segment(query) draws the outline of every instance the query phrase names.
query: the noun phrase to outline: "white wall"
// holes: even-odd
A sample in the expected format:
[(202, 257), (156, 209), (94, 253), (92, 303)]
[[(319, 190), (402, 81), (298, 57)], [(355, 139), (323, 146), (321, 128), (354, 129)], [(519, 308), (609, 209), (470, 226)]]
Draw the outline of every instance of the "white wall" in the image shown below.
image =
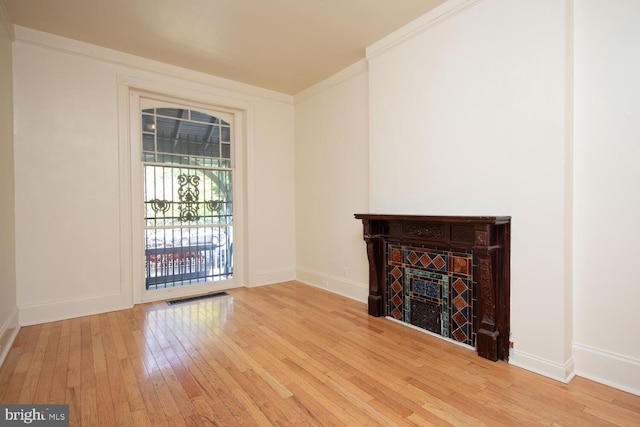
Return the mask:
[(638, 262), (636, 245), (640, 238), (640, 193), (637, 186), (640, 181), (640, 46), (640, 2), (633, 0), (616, 0), (612, 1), (582, 0), (575, 4), (575, 243), (575, 337), (574, 350), (578, 374), (640, 394), (640, 345), (637, 303), (640, 299), (640, 281), (634, 269)]
[(356, 213), (366, 212), (368, 208), (368, 85), (366, 63), (362, 61), (353, 65), (332, 78), (296, 95), (295, 132), (295, 174), (297, 279), (304, 282), (365, 302), (368, 294), (368, 269), (361, 222), (352, 216)]
[(4, 9), (4, 3), (0, 3), (0, 200), (0, 345), (0, 366), (18, 330), (18, 312), (16, 306), (15, 236), (14, 224), (15, 218), (13, 144), (13, 95), (12, 72), (12, 49), (11, 45), (12, 29), (8, 22), (7, 15)]
[(296, 261), (294, 161), (294, 109), (291, 103), (278, 103), (265, 99), (257, 99), (251, 103), (255, 109), (253, 124), (253, 143), (250, 149), (251, 165), (250, 184), (252, 188), (251, 197), (248, 201), (252, 235), (248, 236), (249, 240), (253, 240), (251, 255), (252, 262), (249, 266), (249, 285), (253, 286), (280, 282), (295, 279)]
[(118, 97), (118, 82), (132, 80), (168, 90), (172, 95), (190, 97), (196, 93), (200, 100), (245, 105), (247, 110), (246, 185), (245, 222), (251, 233), (246, 233), (244, 285), (256, 285), (295, 278), (293, 175), (293, 106), (291, 97), (161, 64), (51, 35), (17, 27), (14, 45), (15, 125), (17, 301), (22, 325), (122, 308), (131, 304), (133, 280), (121, 272), (127, 268), (120, 254), (127, 247), (120, 207), (122, 167), (127, 167), (119, 153), (119, 128), (128, 124), (120, 122), (122, 104)]
[(512, 215), (511, 294), (511, 330), (515, 347), (510, 362), (564, 381), (572, 377), (571, 340), (570, 230), (565, 226), (572, 210), (565, 198), (570, 197), (571, 183), (565, 176), (572, 160), (565, 153), (570, 142), (570, 129), (565, 122), (567, 103), (567, 14), (564, 1), (548, 0), (517, 2), (510, 0), (451, 0), (437, 9), (368, 48), (370, 91), (370, 208), (371, 212), (446, 215)]

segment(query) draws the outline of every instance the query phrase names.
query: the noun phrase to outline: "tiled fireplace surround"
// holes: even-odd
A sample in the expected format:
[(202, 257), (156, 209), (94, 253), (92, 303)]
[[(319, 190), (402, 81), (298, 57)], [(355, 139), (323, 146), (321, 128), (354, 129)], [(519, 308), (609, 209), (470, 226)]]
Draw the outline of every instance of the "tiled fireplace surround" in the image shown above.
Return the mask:
[(431, 216), (356, 214), (356, 218), (362, 220), (369, 264), (369, 284), (368, 313), (373, 316), (386, 316), (418, 327), (457, 342), (476, 348), (479, 355), (491, 360), (507, 360), (509, 345), (509, 287), (510, 217)]

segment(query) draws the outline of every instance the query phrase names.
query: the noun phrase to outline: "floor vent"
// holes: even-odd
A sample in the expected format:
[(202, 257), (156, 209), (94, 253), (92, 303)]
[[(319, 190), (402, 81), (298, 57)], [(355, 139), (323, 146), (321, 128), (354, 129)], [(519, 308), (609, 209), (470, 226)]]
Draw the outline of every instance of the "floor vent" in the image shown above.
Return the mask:
[(179, 299), (168, 301), (167, 302), (168, 305), (172, 305), (177, 304), (191, 302), (204, 299), (215, 298), (230, 295), (226, 292), (216, 292), (218, 293), (207, 294)]

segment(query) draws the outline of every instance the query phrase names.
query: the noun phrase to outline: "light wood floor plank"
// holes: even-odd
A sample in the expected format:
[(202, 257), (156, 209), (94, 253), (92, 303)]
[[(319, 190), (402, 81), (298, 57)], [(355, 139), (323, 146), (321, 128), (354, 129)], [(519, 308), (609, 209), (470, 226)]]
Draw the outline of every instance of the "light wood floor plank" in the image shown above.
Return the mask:
[(67, 370), (69, 365), (69, 361), (71, 322), (70, 320), (61, 321), (61, 331), (57, 348), (57, 352), (55, 356), (55, 364), (53, 368), (53, 374), (51, 390), (48, 403), (51, 403), (63, 401), (66, 395), (67, 381)]
[(26, 327), (22, 327), (0, 371), (0, 403), (37, 403), (68, 404), (72, 426), (377, 426), (640, 426), (640, 397), (577, 377), (566, 385), (501, 362), (491, 362), (479, 357), (471, 350), (386, 319), (367, 316), (366, 305), (296, 282), (289, 282), (257, 288), (229, 289), (229, 296), (167, 306), (163, 301), (138, 305), (132, 309)]
[(81, 382), (81, 373), (80, 369), (81, 361), (81, 318), (70, 319), (71, 324), (70, 329), (70, 337), (67, 371), (67, 379), (66, 381), (67, 389), (77, 387), (79, 387)]
[(65, 400), (51, 403), (64, 404), (69, 405), (69, 415), (70, 425), (77, 426), (82, 426), (82, 411), (80, 403), (80, 395), (76, 388), (77, 387), (68, 387), (66, 390)]
[(116, 425), (116, 411), (111, 392), (108, 371), (104, 370), (96, 373), (96, 403), (98, 420), (100, 425)]
[(114, 408), (115, 425), (119, 427), (128, 427), (134, 425), (132, 414), (129, 406), (127, 401), (116, 404)]
[(97, 394), (95, 387), (88, 387), (84, 386), (80, 392), (80, 405), (81, 411), (80, 413), (81, 425), (86, 426), (95, 426), (99, 425)]
[(107, 315), (100, 315), (100, 322), (102, 334), (102, 339), (105, 352), (104, 356), (108, 382), (108, 390), (110, 394), (110, 398), (114, 406), (127, 401), (126, 391), (124, 381), (122, 377), (119, 360), (116, 352), (110, 323)]
[(19, 402), (35, 402), (37, 387), (42, 369), (44, 355), (51, 329), (51, 324), (45, 324), (41, 329), (35, 346), (29, 357), (29, 365), (27, 372), (19, 398)]

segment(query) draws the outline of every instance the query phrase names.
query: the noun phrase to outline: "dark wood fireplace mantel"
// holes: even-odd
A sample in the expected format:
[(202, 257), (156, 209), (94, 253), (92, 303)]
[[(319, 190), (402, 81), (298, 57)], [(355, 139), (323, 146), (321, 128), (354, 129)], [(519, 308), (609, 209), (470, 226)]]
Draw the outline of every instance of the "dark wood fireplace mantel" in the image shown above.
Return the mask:
[[(509, 348), (510, 251), (510, 216), (489, 217), (475, 216), (430, 216), (408, 215), (355, 214), (355, 218), (362, 220), (369, 264), (369, 282), (368, 313), (373, 316), (386, 316), (389, 305), (388, 281), (391, 276), (388, 269), (394, 263), (389, 261), (388, 248), (417, 248), (418, 253), (431, 250), (441, 253), (445, 251), (460, 251), (471, 260), (473, 266), (468, 273), (474, 277), (470, 280), (475, 284), (472, 292), (475, 305), (473, 312), (476, 349), (479, 355), (490, 360), (507, 360)], [(449, 262), (456, 257), (442, 256)], [(394, 249), (398, 254), (402, 251)]]

